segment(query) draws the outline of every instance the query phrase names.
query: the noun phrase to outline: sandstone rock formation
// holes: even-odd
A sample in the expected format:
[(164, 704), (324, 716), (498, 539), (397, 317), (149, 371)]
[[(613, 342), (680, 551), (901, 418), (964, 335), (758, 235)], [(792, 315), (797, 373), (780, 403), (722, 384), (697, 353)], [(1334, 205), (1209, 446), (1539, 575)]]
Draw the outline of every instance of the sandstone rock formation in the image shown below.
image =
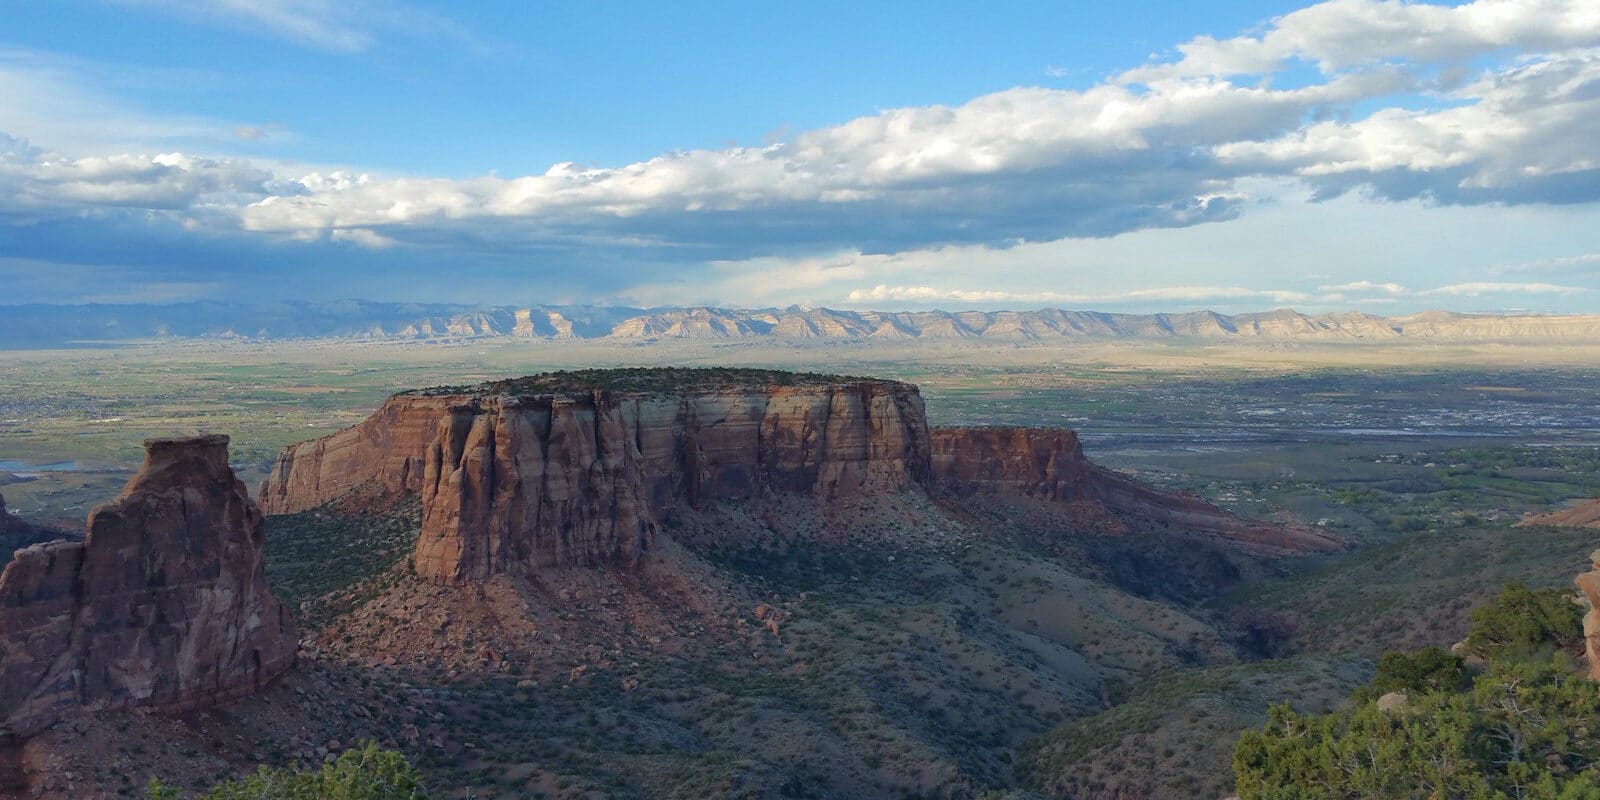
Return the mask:
[(134, 706), (174, 711), (203, 706), (254, 691), (289, 668), (295, 656), (296, 630), (287, 608), (268, 592), (263, 571), (263, 517), (227, 464), (226, 436), (148, 440), (145, 463), (117, 498), (91, 512), (83, 542), (55, 541), (19, 550), (0, 576), (0, 732), (23, 738), (45, 728), (69, 708), (107, 709)]
[(1578, 503), (1561, 510), (1540, 515), (1529, 516), (1518, 523), (1519, 526), (1536, 526), (1543, 525), (1569, 527), (1579, 527), (1600, 528), (1600, 498)]
[[(1245, 523), (1197, 500), (1159, 492), (1088, 463), (1072, 431), (1035, 429), (929, 430), (917, 387), (892, 381), (759, 372), (729, 371), (641, 370), (606, 373), (604, 386), (552, 383), (552, 376), (398, 395), (355, 428), (287, 448), (258, 495), (267, 513), (291, 513), (356, 496), (390, 497), (417, 491), (423, 502), (423, 526), (413, 561), (418, 575), (445, 583), (468, 581), (502, 571), (636, 561), (666, 514), (676, 507), (755, 498), (774, 492), (810, 495), (825, 501), (872, 492), (916, 491), (1021, 495), (1049, 501), (1089, 501), (1150, 521), (1232, 538), (1248, 549), (1274, 553), (1334, 548), (1338, 542), (1313, 533)], [(663, 387), (631, 385), (665, 375), (680, 382)]]
[(512, 568), (629, 563), (645, 548), (663, 514), (679, 504), (696, 506), (712, 500), (756, 497), (765, 492), (803, 492), (829, 499), (866, 491), (895, 491), (925, 484), (929, 476), (928, 432), (917, 387), (890, 381), (848, 380), (753, 387), (687, 386), (674, 393), (618, 389), (528, 392), (506, 385), (456, 393), (398, 396), (357, 427), (285, 450), (261, 490), (261, 504), (271, 514), (308, 509), (367, 488), (381, 495), (417, 490), (423, 498), (424, 522), (414, 561), (419, 575), (454, 583)]
[(1591, 679), (1600, 681), (1600, 550), (1596, 550), (1591, 556), (1590, 571), (1579, 575), (1575, 580), (1575, 584), (1588, 600), (1589, 608), (1583, 619), (1583, 626), (1586, 644), (1586, 655)]
[(1241, 519), (1196, 498), (1162, 491), (1092, 463), (1085, 457), (1076, 434), (1066, 428), (936, 428), (931, 430), (932, 470), (942, 489), (958, 494), (1012, 496), (1092, 505), (1110, 517), (1144, 523), (1145, 527), (1171, 529), (1223, 539), (1243, 550), (1263, 555), (1338, 550), (1343, 544), (1335, 538), (1308, 528), (1267, 524)]

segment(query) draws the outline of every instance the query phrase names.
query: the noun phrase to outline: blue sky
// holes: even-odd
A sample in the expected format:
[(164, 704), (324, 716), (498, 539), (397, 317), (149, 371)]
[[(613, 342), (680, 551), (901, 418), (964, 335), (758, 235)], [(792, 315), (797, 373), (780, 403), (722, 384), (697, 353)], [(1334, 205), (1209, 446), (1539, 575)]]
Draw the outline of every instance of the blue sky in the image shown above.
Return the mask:
[(1061, 306), (1123, 310), (1311, 308), (1600, 311), (1600, 11), (1591, 0), (1483, 0), (1459, 5), (1337, 0), (1315, 3), (814, 3), (799, 11), (745, 3), (426, 4), (361, 0), (65, 0), (16, 6), (0, 38), (0, 303), (335, 297), (463, 302), (989, 307)]

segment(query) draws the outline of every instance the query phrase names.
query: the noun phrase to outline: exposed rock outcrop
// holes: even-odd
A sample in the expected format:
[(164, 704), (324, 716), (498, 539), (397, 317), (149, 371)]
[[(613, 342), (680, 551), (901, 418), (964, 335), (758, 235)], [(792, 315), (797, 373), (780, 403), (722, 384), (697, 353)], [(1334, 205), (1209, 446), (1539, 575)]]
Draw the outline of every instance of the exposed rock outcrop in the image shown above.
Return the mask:
[(417, 574), (443, 582), (457, 582), (511, 569), (632, 562), (647, 545), (660, 518), (677, 505), (760, 496), (764, 492), (802, 492), (826, 499), (870, 491), (896, 491), (924, 485), (930, 478), (928, 436), (922, 401), (915, 386), (890, 381), (843, 380), (742, 387), (689, 385), (671, 393), (630, 389), (529, 390), (505, 383), (471, 391), (396, 397), (356, 428), (286, 449), (260, 491), (261, 503), (270, 514), (310, 509), (367, 487), (381, 495), (417, 490), (423, 498), (424, 522), (415, 557)]
[(1241, 549), (1264, 555), (1338, 550), (1343, 546), (1338, 539), (1306, 527), (1275, 525), (1242, 519), (1196, 498), (1159, 490), (1088, 461), (1074, 432), (1063, 428), (935, 428), (930, 431), (933, 473), (943, 489), (959, 494), (1028, 497), (1043, 500), (1084, 504), (1095, 508), (1103, 518), (1134, 522), (1136, 527), (1152, 527), (1221, 539)]
[(292, 665), (296, 644), (295, 626), (286, 607), (268, 592), (263, 569), (263, 517), (227, 464), (227, 436), (146, 441), (146, 462), (117, 498), (91, 512), (83, 542), (55, 541), (19, 550), (0, 576), (0, 726), (10, 735), (26, 737), (46, 727), (70, 708), (107, 709), (136, 706), (172, 711), (205, 706), (257, 690)]
[(1543, 525), (1567, 527), (1579, 527), (1600, 528), (1600, 499), (1581, 502), (1561, 510), (1544, 514), (1526, 517), (1517, 524), (1520, 526), (1538, 526)]
[(747, 371), (640, 370), (599, 374), (598, 381), (563, 385), (559, 373), (462, 389), (430, 390), (396, 396), (357, 427), (286, 449), (259, 492), (267, 513), (291, 513), (365, 494), (382, 498), (417, 491), (423, 500), (423, 526), (413, 561), (419, 575), (444, 583), (472, 580), (499, 572), (557, 566), (633, 563), (648, 545), (660, 521), (674, 508), (788, 492), (830, 501), (867, 492), (922, 491), (995, 494), (1094, 504), (1100, 512), (1230, 538), (1247, 549), (1271, 554), (1337, 548), (1337, 541), (1313, 532), (1244, 522), (1198, 500), (1160, 492), (1087, 462), (1072, 431), (1041, 429), (929, 429), (917, 387), (892, 381)]
[(1590, 571), (1579, 575), (1575, 580), (1575, 584), (1588, 600), (1589, 607), (1583, 619), (1586, 655), (1589, 668), (1588, 675), (1592, 679), (1600, 682), (1600, 550), (1596, 550), (1591, 556)]

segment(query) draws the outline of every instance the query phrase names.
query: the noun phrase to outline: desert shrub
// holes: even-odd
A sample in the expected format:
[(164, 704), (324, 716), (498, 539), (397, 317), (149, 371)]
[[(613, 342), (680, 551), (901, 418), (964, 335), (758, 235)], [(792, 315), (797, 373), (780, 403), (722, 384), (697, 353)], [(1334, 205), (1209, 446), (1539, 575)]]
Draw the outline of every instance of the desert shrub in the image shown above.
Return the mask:
[[(351, 750), (315, 770), (287, 770), (264, 767), (249, 777), (219, 784), (200, 796), (196, 800), (427, 800), (429, 795), (423, 787), (420, 776), (401, 754), (369, 743), (358, 749)], [(177, 790), (158, 781), (152, 781), (147, 791), (147, 800), (180, 800), (183, 795)]]
[[(1600, 800), (1600, 692), (1564, 651), (1581, 640), (1581, 620), (1566, 591), (1530, 589), (1510, 583), (1494, 600), (1474, 612), (1468, 647), (1489, 661), (1469, 682), (1462, 660), (1437, 648), (1385, 655), (1372, 682), (1355, 693), (1349, 706), (1326, 715), (1302, 715), (1286, 705), (1274, 706), (1265, 727), (1243, 733), (1234, 750), (1235, 790), (1240, 800), (1359, 800), (1393, 798), (1428, 800)], [(1405, 691), (1405, 702), (1380, 709), (1377, 698), (1390, 691)]]
[(1519, 583), (1511, 582), (1487, 604), (1473, 611), (1468, 637), (1465, 642), (1467, 650), (1485, 658), (1502, 658), (1515, 654), (1528, 653), (1544, 647), (1572, 651), (1583, 643), (1582, 610), (1573, 602), (1571, 592), (1563, 589), (1529, 589)]
[(1359, 701), (1377, 698), (1389, 692), (1402, 691), (1409, 693), (1448, 692), (1462, 691), (1469, 684), (1468, 675), (1462, 658), (1438, 647), (1428, 647), (1414, 652), (1393, 651), (1384, 654), (1378, 662), (1375, 676), (1369, 684), (1357, 691), (1355, 698)]

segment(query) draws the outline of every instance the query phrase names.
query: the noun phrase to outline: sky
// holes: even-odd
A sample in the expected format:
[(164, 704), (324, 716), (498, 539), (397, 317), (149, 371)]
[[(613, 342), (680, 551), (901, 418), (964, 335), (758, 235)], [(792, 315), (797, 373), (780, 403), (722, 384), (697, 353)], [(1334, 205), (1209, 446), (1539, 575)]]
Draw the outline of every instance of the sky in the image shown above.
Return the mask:
[(1359, 310), (1390, 314), (1428, 309), (1600, 313), (1600, 0), (1480, 0), (1459, 4), (1367, 0), (910, 3), (435, 3), (364, 0), (24, 0), (9, 7), (0, 34), (0, 304), (362, 299), (480, 304), (819, 306), (872, 309), (1061, 307), (1126, 311)]

